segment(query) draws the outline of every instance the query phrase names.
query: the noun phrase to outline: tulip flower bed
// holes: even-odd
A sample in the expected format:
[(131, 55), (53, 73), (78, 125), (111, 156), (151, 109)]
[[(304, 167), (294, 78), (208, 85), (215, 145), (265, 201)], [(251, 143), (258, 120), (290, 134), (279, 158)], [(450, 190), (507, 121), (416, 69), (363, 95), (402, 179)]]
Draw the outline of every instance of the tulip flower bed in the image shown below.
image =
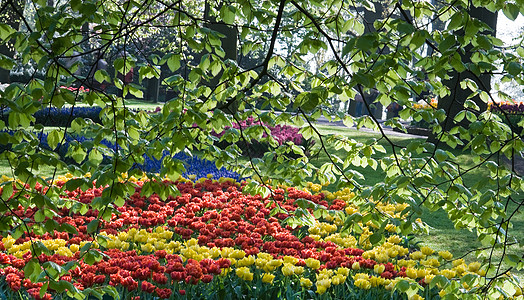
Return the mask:
[[(100, 291), (111, 291), (122, 299), (306, 299), (403, 299), (439, 298), (461, 283), (463, 292), (477, 289), (482, 282), (485, 271), (477, 261), (466, 265), (462, 259), (453, 260), (449, 251), (436, 252), (429, 248), (409, 249), (404, 238), (396, 234), (397, 228), (389, 223), (386, 227), (387, 233), (379, 246), (371, 247), (370, 237), (376, 229), (374, 224), (361, 224), (359, 232), (342, 233), (342, 225), (346, 217), (362, 213), (349, 190), (321, 193), (321, 185), (309, 184), (309, 191), (282, 187), (274, 188), (271, 198), (243, 194), (242, 190), (246, 183), (224, 178), (214, 180), (203, 178), (195, 182), (182, 178), (176, 182), (165, 181), (165, 185), (176, 185), (181, 195), (164, 199), (155, 194), (145, 197), (141, 192), (147, 180), (130, 178), (136, 185), (135, 191), (109, 220), (97, 222), (98, 211), (87, 208), (86, 204), (96, 202), (105, 187), (68, 191), (62, 196), (63, 204), (47, 216), (37, 213), (34, 204), (10, 212), (27, 221), (30, 228), (34, 223), (45, 222), (67, 231), (41, 234), (31, 231), (18, 236), (3, 236), (0, 245), (0, 293), (8, 298), (65, 299), (74, 291), (97, 296)], [(407, 204), (376, 204), (376, 208), (384, 214), (400, 218)], [(293, 228), (286, 224), (290, 216), (297, 216), (299, 211), (309, 216), (310, 224)], [(72, 175), (55, 180), (54, 185), (63, 188)], [(34, 258), (30, 250), (37, 248), (43, 253)], [(37, 185), (34, 192), (45, 193), (47, 188)], [(58, 282), (47, 285), (48, 277), (58, 278)], [(318, 209), (302, 209), (305, 202)]]
[(488, 105), (488, 109), (493, 112), (503, 114), (501, 113), (511, 114), (522, 115), (524, 112), (524, 103), (519, 101), (513, 100), (511, 101), (503, 101), (496, 103), (492, 103), (491, 101)]
[(522, 126), (521, 123), (524, 118), (524, 103), (519, 101), (511, 100), (513, 101), (503, 101), (496, 103), (488, 103), (488, 109), (499, 116), (503, 122), (515, 128), (521, 128), (518, 130), (522, 130)]

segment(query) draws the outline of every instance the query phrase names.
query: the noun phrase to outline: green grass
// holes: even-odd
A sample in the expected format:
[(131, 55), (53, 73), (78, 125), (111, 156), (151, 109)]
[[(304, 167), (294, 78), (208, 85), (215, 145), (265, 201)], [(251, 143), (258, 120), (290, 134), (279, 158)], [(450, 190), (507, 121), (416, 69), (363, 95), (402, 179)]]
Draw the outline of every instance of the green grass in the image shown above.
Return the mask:
[[(140, 109), (148, 111), (153, 111), (158, 107), (162, 107), (164, 103), (159, 102), (155, 103), (149, 102), (144, 100), (134, 99), (126, 99), (125, 102), (126, 107), (130, 109)], [(86, 103), (80, 103), (75, 106), (90, 106)]]
[[(33, 170), (33, 174), (46, 178), (52, 177), (52, 176), (55, 171), (55, 167), (48, 166), (44, 166), (36, 170)], [(3, 175), (10, 177), (13, 177), (13, 171), (8, 161), (4, 160), (0, 160), (0, 177)], [(65, 169), (56, 169), (56, 175), (63, 175), (67, 174), (67, 170)], [(23, 181), (24, 181), (23, 178), (19, 178)]]
[[(468, 253), (471, 253), (465, 257), (466, 262), (470, 262), (476, 259), (474, 252), (470, 251), (483, 247), (477, 239), (476, 234), (464, 229), (456, 229), (444, 210), (440, 209), (433, 212), (424, 208), (421, 219), (431, 227), (429, 235), (417, 235), (414, 241), (430, 247), (438, 251), (443, 250), (449, 250), (458, 258)], [(342, 127), (322, 126), (318, 126), (319, 130), (322, 134), (339, 134), (360, 142), (365, 142), (370, 139), (379, 139), (381, 134), (365, 131), (359, 131)], [(476, 165), (472, 156), (468, 150), (445, 148), (456, 156), (456, 160), (463, 169), (469, 169)], [(384, 172), (368, 168), (353, 168), (364, 175), (365, 180), (362, 184), (371, 185), (384, 181), (385, 177)], [(514, 228), (509, 231), (518, 241), (524, 241), (524, 214), (519, 213), (512, 217)], [(463, 177), (466, 186), (473, 184), (489, 174), (486, 168), (482, 167), (473, 170)], [(391, 141), (398, 145), (405, 146), (414, 139), (409, 137), (390, 136)], [(312, 160), (312, 163), (318, 166), (329, 161), (326, 154)], [(514, 254), (521, 256), (524, 251), (522, 247), (513, 246), (507, 253)], [(498, 263), (502, 255), (502, 250), (493, 251), (493, 263)], [(343, 158), (343, 151), (337, 151), (330, 145), (326, 145), (329, 152)], [(387, 155), (391, 155), (391, 147), (384, 139), (379, 142), (387, 149)], [(376, 159), (386, 156), (386, 154), (376, 153), (372, 156)], [(524, 272), (520, 271), (514, 273), (522, 279), (524, 279)], [(508, 208), (512, 211), (516, 209), (516, 205), (509, 205)], [(503, 263), (501, 267), (506, 268), (507, 264)], [(489, 255), (489, 251), (485, 252)]]
[[(318, 127), (320, 134), (338, 134), (363, 143), (372, 139), (380, 140), (379, 142), (386, 150), (387, 154), (376, 152), (372, 157), (376, 159), (380, 159), (387, 155), (391, 155), (392, 151), (392, 147), (385, 139), (381, 139), (381, 134), (373, 132), (356, 130), (343, 127), (320, 125)], [(369, 167), (365, 168), (355, 167), (354, 169), (363, 174), (365, 178), (365, 185), (372, 185), (384, 181), (385, 173), (379, 170), (374, 170)], [(466, 169), (472, 168), (476, 165), (473, 160), (473, 156), (459, 149), (453, 149), (446, 147), (442, 149), (449, 151), (456, 156), (456, 161), (460, 163), (461, 168)], [(482, 176), (487, 176), (488, 172), (486, 168), (476, 168), (464, 175), (464, 179), (467, 184), (477, 182)], [(396, 145), (403, 147), (407, 146), (410, 142), (417, 139), (417, 138), (395, 135), (391, 135), (387, 137)], [(312, 160), (312, 163), (318, 166), (330, 161), (326, 154)], [(343, 159), (344, 150), (336, 150), (330, 145), (325, 145), (330, 154), (334, 154)], [(418, 138), (423, 141), (425, 138)], [(421, 154), (416, 157), (423, 157)]]
[(144, 100), (132, 99), (126, 99), (125, 101), (126, 107), (133, 109), (141, 109), (150, 111), (153, 110), (153, 111), (158, 107), (162, 107), (164, 103), (156, 103), (148, 102)]

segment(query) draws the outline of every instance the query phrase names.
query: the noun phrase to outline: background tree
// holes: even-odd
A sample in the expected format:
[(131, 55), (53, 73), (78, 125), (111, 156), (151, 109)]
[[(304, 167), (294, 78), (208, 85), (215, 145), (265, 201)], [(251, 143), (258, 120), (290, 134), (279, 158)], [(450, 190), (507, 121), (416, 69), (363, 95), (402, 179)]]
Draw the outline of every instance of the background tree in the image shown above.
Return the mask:
[[(13, 1), (2, 1), (0, 9), (0, 23), (8, 26), (12, 29), (17, 30), (20, 28), (20, 24), (22, 20), (23, 16), (24, 9), (26, 2), (25, 0), (17, 0)], [(13, 66), (11, 59), (13, 59), (15, 54), (15, 47), (12, 39), (4, 43), (0, 44), (0, 53), (2, 56), (2, 65), (0, 65), (0, 83), (9, 83), (11, 82), (9, 73)]]
[[(465, 10), (461, 9), (457, 11), (458, 15), (454, 16), (455, 19), (461, 16), (468, 16), (465, 18), (472, 18), (461, 27), (452, 29), (455, 35), (450, 35), (446, 38), (450, 41), (457, 38), (460, 55), (453, 59), (457, 59), (456, 67), (449, 75), (449, 80), (445, 80), (444, 83), (449, 89), (450, 93), (439, 100), (438, 107), (446, 111), (446, 119), (443, 126), (445, 131), (449, 131), (454, 125), (452, 121), (458, 113), (464, 109), (464, 104), (471, 94), (469, 90), (463, 89), (460, 86), (461, 82), (468, 79), (475, 83), (475, 85), (488, 94), (491, 92), (492, 73), (497, 70), (494, 61), (488, 63), (480, 68), (472, 64), (472, 57), (475, 52), (486, 50), (486, 41), (489, 41), (496, 36), (497, 12), (492, 12), (485, 8), (479, 7), (470, 7)], [(473, 97), (473, 100), (478, 107), (478, 111), (482, 112), (487, 110), (487, 101), (480, 100), (480, 95)], [(475, 37), (467, 34), (472, 31), (479, 33)], [(447, 50), (454, 50), (458, 48), (453, 46)], [(468, 27), (477, 27), (475, 31)], [(454, 24), (447, 29), (453, 28)]]

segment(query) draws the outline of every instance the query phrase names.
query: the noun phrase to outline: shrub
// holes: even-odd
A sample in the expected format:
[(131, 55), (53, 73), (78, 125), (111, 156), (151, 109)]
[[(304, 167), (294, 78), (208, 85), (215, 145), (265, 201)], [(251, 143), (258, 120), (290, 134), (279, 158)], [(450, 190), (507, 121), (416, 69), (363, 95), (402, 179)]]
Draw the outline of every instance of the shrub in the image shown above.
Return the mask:
[[(300, 129), (289, 125), (283, 125), (279, 124), (275, 126), (268, 125), (260, 121), (256, 121), (252, 116), (246, 120), (241, 121), (240, 124), (233, 122), (233, 127), (231, 128), (244, 130), (250, 127), (259, 125), (264, 127), (265, 130), (262, 135), (262, 138), (267, 138), (269, 133), (278, 143), (280, 145), (290, 142), (296, 145), (304, 147), (307, 153), (310, 148), (314, 144), (313, 140), (309, 141), (303, 138), (302, 134), (299, 133)], [(256, 157), (260, 157), (270, 149), (269, 143), (264, 141), (252, 140), (247, 142), (242, 140), (236, 143), (239, 148), (243, 150), (244, 153), (249, 153), (250, 156)], [(217, 133), (213, 132), (213, 135), (221, 138), (230, 127), (225, 127), (224, 131)], [(225, 141), (218, 142), (219, 147), (224, 148), (231, 144)]]

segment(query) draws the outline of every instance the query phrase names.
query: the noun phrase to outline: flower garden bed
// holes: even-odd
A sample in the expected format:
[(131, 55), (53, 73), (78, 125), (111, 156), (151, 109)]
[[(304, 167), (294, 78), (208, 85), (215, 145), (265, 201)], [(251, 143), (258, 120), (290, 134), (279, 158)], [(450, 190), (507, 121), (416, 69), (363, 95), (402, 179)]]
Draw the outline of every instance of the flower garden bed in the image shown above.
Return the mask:
[[(67, 298), (74, 290), (95, 296), (101, 291), (112, 292), (124, 299), (273, 299), (281, 298), (316, 299), (403, 299), (440, 298), (458, 282), (468, 282), (464, 292), (481, 285), (485, 271), (478, 262), (467, 264), (461, 259), (453, 260), (450, 251), (436, 252), (426, 247), (411, 248), (393, 225), (386, 225), (387, 233), (379, 246), (371, 247), (370, 239), (377, 225), (360, 223), (361, 232), (343, 232), (344, 217), (355, 214), (365, 214), (354, 201), (354, 196), (349, 190), (322, 193), (320, 185), (309, 184), (309, 190), (300, 190), (290, 187), (273, 188), (272, 199), (242, 194), (244, 182), (221, 178), (217, 180), (203, 178), (195, 182), (182, 178), (176, 182), (166, 181), (165, 185), (176, 185), (181, 195), (164, 199), (155, 194), (147, 197), (140, 194), (146, 179), (128, 178), (137, 184), (134, 192), (108, 221), (100, 221), (99, 233), (95, 235), (92, 224), (99, 213), (85, 207), (103, 193), (104, 187), (93, 187), (86, 190), (66, 191), (63, 207), (54, 209), (51, 224), (68, 231), (41, 234), (24, 232), (22, 236), (3, 236), (0, 245), (0, 293), (12, 300), (27, 297), (36, 299)], [(29, 226), (36, 222), (44, 222), (50, 218), (35, 214), (36, 208), (31, 205), (12, 212), (27, 221)], [(378, 203), (376, 207), (383, 213), (399, 217), (407, 205)], [(296, 210), (308, 215), (310, 224), (293, 228), (286, 223)], [(306, 210), (319, 218), (315, 218), (303, 209), (305, 202), (310, 207), (325, 207), (320, 215), (311, 209)], [(72, 176), (55, 179), (54, 185), (61, 188)], [(47, 276), (56, 276), (61, 282), (46, 285)], [(32, 258), (31, 247), (38, 247), (43, 254)], [(37, 185), (33, 192), (45, 193), (46, 189)]]

